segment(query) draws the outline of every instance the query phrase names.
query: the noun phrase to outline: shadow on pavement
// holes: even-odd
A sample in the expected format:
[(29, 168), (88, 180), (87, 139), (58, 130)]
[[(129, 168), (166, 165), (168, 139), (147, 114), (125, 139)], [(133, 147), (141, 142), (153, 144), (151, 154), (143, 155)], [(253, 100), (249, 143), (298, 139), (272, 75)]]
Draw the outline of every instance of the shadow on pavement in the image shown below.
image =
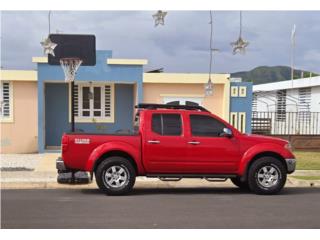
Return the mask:
[[(241, 190), (237, 188), (222, 188), (217, 188), (134, 188), (132, 192), (128, 196), (155, 195), (171, 194), (176, 195), (184, 195), (205, 194), (216, 194), (239, 195), (245, 195), (251, 194), (256, 195), (248, 191)], [(283, 189), (278, 195), (280, 196), (283, 195), (297, 195), (313, 193), (320, 193), (320, 188), (297, 188), (291, 187)], [(95, 195), (103, 195), (104, 193), (98, 189), (81, 189), (82, 193), (90, 195), (90, 194)]]

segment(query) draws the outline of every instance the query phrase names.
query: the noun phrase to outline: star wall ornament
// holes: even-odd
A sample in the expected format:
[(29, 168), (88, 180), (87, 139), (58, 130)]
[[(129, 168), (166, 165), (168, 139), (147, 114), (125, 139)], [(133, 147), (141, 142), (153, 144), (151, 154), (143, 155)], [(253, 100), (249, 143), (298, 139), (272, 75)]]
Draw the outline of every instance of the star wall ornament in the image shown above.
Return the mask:
[(47, 55), (51, 54), (49, 55), (55, 56), (54, 51), (54, 50), (57, 45), (57, 44), (51, 41), (49, 37), (48, 37), (42, 41), (41, 44), (44, 50), (44, 54)]
[(156, 11), (158, 12), (152, 15), (152, 16), (155, 22), (155, 26), (156, 28), (159, 24), (164, 25), (164, 19), (167, 14), (168, 13), (160, 10), (158, 11)]
[(234, 42), (231, 43), (231, 45), (233, 48), (233, 55), (238, 54), (236, 53), (245, 54), (246, 48), (249, 44), (249, 42), (244, 40), (243, 40), (241, 36), (239, 36), (238, 40)]

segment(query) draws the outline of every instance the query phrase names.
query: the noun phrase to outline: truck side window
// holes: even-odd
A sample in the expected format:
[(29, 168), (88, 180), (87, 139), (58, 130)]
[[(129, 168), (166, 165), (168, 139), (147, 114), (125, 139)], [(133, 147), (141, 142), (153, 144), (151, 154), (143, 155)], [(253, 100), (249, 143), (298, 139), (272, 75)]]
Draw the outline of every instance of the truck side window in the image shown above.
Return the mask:
[(153, 114), (152, 117), (152, 131), (161, 135), (162, 135), (162, 118), (161, 114)]
[(225, 125), (216, 119), (209, 116), (201, 115), (190, 115), (191, 131), (192, 135), (195, 136), (215, 137), (219, 137), (225, 127)]
[(152, 131), (161, 135), (174, 136), (180, 136), (182, 132), (182, 127), (181, 118), (180, 114), (153, 114), (152, 117)]

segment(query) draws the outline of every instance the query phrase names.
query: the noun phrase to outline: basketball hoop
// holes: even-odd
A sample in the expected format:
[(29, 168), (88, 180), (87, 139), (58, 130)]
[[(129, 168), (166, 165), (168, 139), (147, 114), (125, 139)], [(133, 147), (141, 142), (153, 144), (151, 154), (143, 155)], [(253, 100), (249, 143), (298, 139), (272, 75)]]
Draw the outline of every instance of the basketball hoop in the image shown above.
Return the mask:
[(75, 80), (75, 76), (78, 69), (82, 63), (82, 60), (78, 58), (61, 58), (60, 60), (60, 64), (64, 72), (65, 76), (65, 81), (68, 82), (72, 82)]
[[(49, 45), (49, 50), (53, 50), (48, 54), (48, 64), (56, 66), (60, 64), (64, 72), (65, 78), (65, 82), (70, 83), (68, 87), (71, 91), (71, 132), (75, 132), (75, 76), (80, 65), (85, 66), (96, 66), (96, 41), (94, 35), (68, 34), (50, 34), (48, 38), (56, 46)], [(48, 47), (47, 45), (44, 46)]]

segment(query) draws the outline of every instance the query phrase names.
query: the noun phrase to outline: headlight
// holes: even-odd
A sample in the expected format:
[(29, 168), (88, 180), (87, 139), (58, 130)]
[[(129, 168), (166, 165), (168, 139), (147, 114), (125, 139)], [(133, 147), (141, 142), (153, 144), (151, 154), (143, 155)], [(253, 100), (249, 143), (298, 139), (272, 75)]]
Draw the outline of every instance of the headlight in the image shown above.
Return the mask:
[(291, 142), (288, 143), (284, 146), (287, 150), (292, 151), (292, 145), (289, 143)]

